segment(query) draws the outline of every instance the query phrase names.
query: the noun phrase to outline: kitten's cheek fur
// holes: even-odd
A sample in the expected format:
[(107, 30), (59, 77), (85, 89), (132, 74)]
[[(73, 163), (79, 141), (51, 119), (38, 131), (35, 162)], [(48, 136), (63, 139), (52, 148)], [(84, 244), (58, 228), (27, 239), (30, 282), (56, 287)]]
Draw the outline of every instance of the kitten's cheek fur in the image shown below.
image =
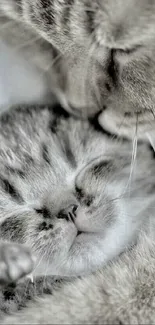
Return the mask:
[[(37, 249), (35, 252), (36, 261), (33, 273), (36, 276), (43, 276), (44, 274), (49, 275), (59, 275), (59, 268), (60, 270), (61, 268), (61, 264), (66, 263), (67, 257), (72, 246), (73, 245), (77, 235), (77, 229), (73, 223), (69, 222), (68, 221), (63, 229), (59, 235), (54, 237), (50, 239), (50, 234), (49, 234), (46, 253), (45, 254), (44, 247), (45, 246), (42, 246), (42, 250), (37, 252)], [(62, 272), (60, 275), (63, 275)]]

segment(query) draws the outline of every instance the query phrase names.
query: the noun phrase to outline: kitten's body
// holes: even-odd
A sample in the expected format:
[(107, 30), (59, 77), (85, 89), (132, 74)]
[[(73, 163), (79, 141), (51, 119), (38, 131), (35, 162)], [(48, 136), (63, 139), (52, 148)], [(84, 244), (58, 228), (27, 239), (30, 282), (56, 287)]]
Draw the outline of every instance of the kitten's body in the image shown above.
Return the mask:
[[(155, 1), (126, 1), (118, 0), (114, 2), (110, 1), (47, 1), (36, 0), (32, 2), (27, 0), (17, 1), (3, 0), (0, 4), (1, 15), (0, 22), (4, 28), (0, 29), (1, 38), (13, 46), (18, 46), (18, 52), (28, 60), (45, 72), (50, 86), (68, 110), (72, 110), (76, 114), (90, 115), (106, 108), (99, 118), (100, 124), (108, 131), (132, 138), (136, 131), (138, 137), (145, 137), (145, 132), (154, 129), (154, 91), (155, 85), (154, 74), (154, 47), (155, 31), (154, 27)], [(141, 228), (143, 221), (143, 216), (146, 222), (153, 214), (152, 210), (145, 210), (150, 202), (146, 200), (154, 182), (154, 168), (149, 157), (149, 151), (146, 151), (147, 157), (141, 153), (141, 157), (137, 156), (139, 164), (136, 172), (140, 172), (138, 183), (140, 187), (140, 197), (145, 197), (145, 201), (132, 199), (134, 194), (124, 202), (129, 212), (127, 222), (132, 224), (131, 231), (124, 228), (122, 232), (116, 230), (116, 226), (114, 232), (118, 239), (117, 245), (121, 244), (115, 252), (115, 243), (113, 234), (111, 241), (107, 240), (106, 245), (100, 245), (100, 259), (94, 259), (96, 252), (94, 248), (98, 243), (93, 244), (93, 252), (90, 242), (83, 255), (82, 262), (78, 260), (80, 255), (78, 250), (72, 251), (74, 258), (70, 266), (70, 259), (65, 260), (63, 266), (56, 266), (55, 261), (50, 261), (53, 271), (71, 274), (81, 274), (82, 269), (89, 272), (121, 252), (127, 244), (134, 242), (134, 228)], [(40, 320), (36, 320), (36, 309), (29, 309), (23, 320), (27, 323), (30, 317), (31, 322), (49, 323), (70, 322), (77, 323), (77, 312), (82, 317), (79, 321), (103, 323), (122, 322), (122, 318), (119, 322), (115, 312), (113, 317), (110, 310), (111, 304), (107, 306), (107, 310), (103, 310), (102, 305), (108, 299), (100, 295), (101, 282), (105, 280), (104, 275), (98, 281), (96, 277), (85, 285), (84, 281), (77, 283), (75, 296), (69, 291), (66, 301), (66, 289), (57, 296), (44, 300), (42, 308), (38, 304), (41, 314), (37, 313)], [(26, 194), (26, 200), (28, 209), (35, 193), (28, 190), (30, 183), (21, 186), (21, 177), (24, 172), (15, 167), (18, 176), (20, 187)], [(93, 288), (87, 301), (83, 296), (78, 306), (76, 295), (82, 284), (85, 296), (91, 283)], [(43, 216), (39, 215), (39, 219), (31, 219), (29, 214), (24, 223), (28, 231), (28, 235), (32, 234), (29, 224), (34, 227), (33, 220), (39, 223)], [(116, 196), (113, 190), (117, 188), (117, 194), (122, 192), (122, 188), (126, 189), (126, 181), (125, 183), (113, 184), (112, 188), (108, 186), (110, 194)], [(141, 314), (142, 308), (137, 304), (137, 323), (144, 320), (144, 312), (147, 319), (148, 308)], [(123, 175), (124, 180), (128, 180), (130, 167), (128, 154), (123, 151), (123, 158), (127, 157), (127, 174)], [(121, 223), (124, 218), (125, 213), (120, 213), (122, 200), (118, 200), (118, 207), (114, 202), (114, 207), (121, 217)], [(75, 299), (73, 314), (68, 312), (68, 301)], [(10, 207), (12, 213), (14, 206), (11, 199), (10, 205), (4, 207), (6, 219)], [(111, 303), (119, 307), (115, 311), (124, 310), (121, 303), (114, 299)], [(13, 234), (21, 240), (21, 233), (16, 231), (8, 232), (8, 239)], [(54, 308), (45, 319), (46, 304), (51, 308), (51, 302)], [(36, 183), (36, 190), (42, 192), (43, 179)], [(48, 163), (49, 158), (44, 147), (43, 152), (44, 160)], [(116, 156), (123, 147), (115, 143)], [(143, 178), (146, 171), (145, 159), (149, 160), (151, 165), (148, 164), (147, 175)], [(17, 198), (15, 189), (9, 187), (11, 193)], [(81, 221), (89, 228), (88, 223), (84, 216)], [(122, 172), (125, 167), (116, 163), (117, 167)], [(108, 230), (112, 225), (107, 222), (103, 225)], [(51, 224), (43, 222), (41, 226), (47, 228)], [(46, 175), (45, 190), (50, 178)], [(130, 296), (125, 293), (127, 297), (125, 304), (126, 308)], [(133, 323), (133, 319), (126, 318), (125, 322)], [(36, 143), (35, 153), (41, 153)], [(4, 235), (5, 238), (8, 231), (7, 221)], [(6, 172), (4, 166), (5, 158), (2, 163), (2, 171)], [(120, 264), (117, 270), (121, 274), (122, 264)], [(110, 142), (108, 142), (109, 149), (114, 154)], [(34, 172), (34, 176), (33, 181), (38, 177), (38, 173)], [(136, 275), (139, 261), (135, 262)], [(85, 234), (80, 234), (77, 238), (81, 240)], [(88, 308), (88, 314), (80, 311)], [(95, 240), (101, 239), (100, 235), (95, 236)], [(101, 304), (94, 305), (98, 298)], [(20, 320), (14, 319), (14, 323), (22, 321), (20, 316)], [(51, 267), (46, 267), (47, 272), (51, 271)], [(99, 224), (93, 226), (97, 227), (101, 226), (101, 218)], [(3, 190), (6, 184), (2, 179)], [(8, 132), (3, 135), (3, 142)], [(148, 265), (145, 272), (150, 272)], [(108, 310), (110, 316), (105, 317)], [(41, 267), (38, 272), (44, 272)], [(85, 257), (90, 256), (89, 262)], [(11, 156), (11, 170), (13, 161)], [(137, 189), (137, 182), (133, 183)], [(41, 209), (42, 215), (46, 211)], [(124, 271), (126, 276), (126, 262)], [(98, 143), (99, 137), (96, 144), (100, 150)], [(111, 283), (107, 276), (106, 281)], [(59, 311), (58, 317), (54, 314)], [(32, 142), (27, 149), (30, 150)], [(133, 235), (129, 238), (126, 234)], [(91, 251), (91, 256), (86, 254)], [(137, 276), (142, 276), (140, 271)], [(105, 247), (102, 253), (101, 247)], [(131, 282), (134, 282), (134, 274)], [(23, 48), (19, 49), (21, 43)], [(110, 271), (113, 277), (113, 270)], [(133, 316), (135, 312), (133, 307)]]
[[(103, 266), (137, 241), (141, 230), (147, 231), (151, 226), (154, 230), (154, 184), (155, 166), (151, 150), (144, 145), (139, 145), (136, 160), (131, 168), (132, 143), (114, 139), (97, 130), (87, 122), (80, 121), (70, 117), (59, 105), (53, 108), (47, 107), (21, 107), (3, 115), (0, 120), (0, 207), (0, 235), (2, 240), (26, 244), (30, 249), (35, 261), (34, 274), (38, 276), (43, 275), (76, 276), (90, 273)], [(6, 270), (6, 280), (4, 272), (1, 281), (15, 280), (31, 270), (32, 266), (31, 256), (24, 265), (21, 260), (26, 254), (21, 245), (21, 251), (18, 255), (20, 260), (10, 260), (10, 250), (4, 245), (0, 267)]]
[(89, 277), (76, 280), (72, 283), (64, 285), (60, 290), (53, 290), (51, 296), (46, 295), (42, 298), (38, 298), (33, 302), (28, 303), (28, 307), (17, 314), (2, 320), (2, 324), (91, 324), (142, 324), (155, 324), (155, 311), (154, 307), (155, 301), (155, 286), (154, 281), (155, 259), (155, 242), (154, 238), (150, 238), (150, 232), (147, 238), (142, 232), (138, 245), (133, 248), (131, 252), (124, 253), (115, 263), (111, 263), (104, 269)]
[[(60, 110), (61, 115), (57, 116), (49, 107), (19, 108), (2, 116), (0, 122), (0, 141), (1, 145), (0, 160), (1, 208), (0, 238), (28, 244), (38, 260), (39, 264), (36, 268), (36, 273), (43, 275), (45, 272), (50, 275), (79, 275), (94, 271), (120, 253), (137, 238), (137, 232), (145, 225), (145, 221), (149, 218), (149, 210), (145, 211), (154, 198), (154, 193), (150, 194), (154, 185), (154, 162), (151, 158), (152, 153), (143, 146), (138, 150), (136, 163), (133, 170), (131, 166), (132, 144), (109, 138), (101, 132), (97, 132), (86, 122), (82, 122), (69, 117), (59, 106), (55, 106), (55, 110)], [(142, 197), (149, 197), (141, 204)], [(146, 173), (146, 162), (148, 169)], [(77, 236), (79, 231), (83, 232)], [(144, 153), (139, 152), (144, 149)]]
[(46, 1), (36, 0), (32, 2), (28, 0), (18, 1), (2, 0), (0, 4), (1, 23), (0, 37), (14, 47), (18, 47), (20, 54), (44, 71), (49, 81), (49, 85), (63, 103), (68, 110), (72, 110), (74, 114), (82, 114), (86, 116), (101, 111), (100, 122), (105, 129), (115, 133), (132, 137), (138, 120), (138, 136), (145, 138), (147, 132), (154, 128), (155, 78), (155, 69), (154, 58), (155, 49), (154, 45), (155, 35), (154, 23), (155, 15), (155, 1), (145, 0), (129, 0), (125, 2), (121, 0), (114, 1), (98, 0), (94, 1), (88, 0), (82, 0)]

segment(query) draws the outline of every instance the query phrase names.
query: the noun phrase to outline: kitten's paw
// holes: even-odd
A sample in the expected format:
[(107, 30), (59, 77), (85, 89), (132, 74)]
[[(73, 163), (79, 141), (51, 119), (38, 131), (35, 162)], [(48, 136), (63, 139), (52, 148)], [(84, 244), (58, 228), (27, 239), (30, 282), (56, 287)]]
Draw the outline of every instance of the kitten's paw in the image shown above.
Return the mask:
[(28, 274), (32, 271), (33, 267), (33, 260), (31, 255), (27, 248), (26, 248), (22, 245), (17, 244), (13, 243), (2, 243), (0, 246), (0, 283), (1, 285), (10, 283), (11, 282), (15, 282), (19, 280), (22, 277)]

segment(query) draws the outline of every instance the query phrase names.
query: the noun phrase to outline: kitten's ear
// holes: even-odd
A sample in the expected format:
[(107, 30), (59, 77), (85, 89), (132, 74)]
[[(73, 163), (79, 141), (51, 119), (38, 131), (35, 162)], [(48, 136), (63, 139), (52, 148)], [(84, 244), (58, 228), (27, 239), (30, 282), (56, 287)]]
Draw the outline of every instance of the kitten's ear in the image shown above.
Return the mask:
[(126, 166), (127, 168), (131, 162), (131, 157), (127, 155), (120, 156), (122, 155), (115, 153), (112, 155), (102, 155), (94, 159), (88, 163), (84, 169), (85, 171), (88, 170), (94, 175), (96, 176), (106, 174), (104, 173), (118, 172), (120, 169), (120, 171), (125, 170)]
[(100, 156), (89, 163), (86, 168), (87, 168), (92, 175), (93, 176), (98, 177), (103, 176), (108, 173), (114, 171), (115, 166), (114, 161), (112, 158), (113, 157), (105, 156)]
[(92, 160), (86, 165), (82, 168), (77, 177), (77, 179), (83, 180), (87, 178), (96, 179), (103, 177), (115, 170), (115, 166), (114, 159), (110, 156), (105, 156), (102, 155)]
[(81, 170), (77, 176), (77, 181), (83, 182), (87, 180), (92, 181), (96, 180), (97, 182), (100, 180), (107, 179), (112, 181), (117, 179), (121, 180), (129, 177), (129, 170), (131, 163), (131, 157), (118, 154), (115, 154), (111, 155), (102, 155), (92, 160), (86, 165)]

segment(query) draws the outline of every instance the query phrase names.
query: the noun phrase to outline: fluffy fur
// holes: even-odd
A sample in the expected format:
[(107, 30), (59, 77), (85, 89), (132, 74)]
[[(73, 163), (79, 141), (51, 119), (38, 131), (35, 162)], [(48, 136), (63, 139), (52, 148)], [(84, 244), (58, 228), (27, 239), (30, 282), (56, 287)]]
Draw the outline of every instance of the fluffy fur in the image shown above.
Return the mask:
[[(121, 0), (113, 1), (57, 1), (26, 0), (20, 1), (2, 0), (0, 4), (0, 38), (17, 48), (21, 56), (43, 72), (50, 88), (59, 98), (67, 110), (84, 117), (97, 114), (100, 125), (108, 131), (129, 137), (145, 138), (147, 133), (154, 129), (154, 50), (155, 28), (154, 30), (155, 1), (148, 1), (129, 0), (125, 2)], [(154, 192), (154, 168), (150, 152), (145, 146), (140, 148), (141, 152), (137, 157), (138, 165), (134, 168), (136, 174), (130, 169), (131, 147), (121, 153), (122, 144), (115, 142), (114, 148), (108, 140), (109, 154), (116, 159), (116, 165), (112, 163), (108, 176), (104, 181), (107, 192), (97, 190), (102, 184), (90, 173), (89, 166), (85, 166), (84, 173), (81, 169), (79, 180), (86, 190), (95, 184), (95, 203), (98, 196), (102, 202), (107, 202), (104, 206), (105, 218), (99, 218), (95, 224), (91, 218), (86, 219), (85, 208), (80, 200), (80, 215), (75, 219), (65, 202), (65, 214), (61, 214), (64, 220), (74, 221), (79, 233), (74, 242), (80, 241), (83, 253), (82, 258), (76, 245), (70, 255), (72, 263), (62, 263), (61, 256), (52, 250), (55, 260), (49, 261), (51, 266), (48, 270), (47, 256), (45, 256), (46, 271), (79, 274), (92, 271), (118, 254), (137, 239), (139, 230), (153, 223), (153, 199), (150, 195), (150, 201), (146, 200), (147, 195)], [(141, 239), (139, 246), (128, 255), (124, 255), (118, 264), (114, 264), (98, 275), (86, 280), (80, 280), (74, 285), (65, 287), (58, 293), (28, 308), (23, 315), (23, 322), (77, 323), (78, 318), (80, 323), (120, 323), (154, 323), (154, 288), (152, 283), (153, 273), (154, 243)], [(32, 128), (27, 129), (26, 134), (30, 140), (24, 148), (25, 133), (21, 133), (20, 146), (24, 159), (25, 169), (21, 168), (21, 157), (12, 150), (18, 151), (16, 144), (19, 133), (18, 121), (14, 126), (18, 130), (14, 134), (14, 146), (7, 152), (7, 137), (10, 131), (9, 121), (2, 136), (5, 146), (2, 150), (2, 173), (10, 179), (2, 177), (2, 213), (1, 236), (5, 239), (16, 239), (20, 242), (27, 242), (39, 260), (38, 247), (32, 247), (36, 236), (35, 225), (40, 223), (42, 229), (38, 233), (39, 243), (41, 238), (41, 231), (53, 231), (51, 221), (43, 221), (42, 217), (49, 215), (49, 210), (37, 206), (37, 215), (33, 213), (41, 193), (47, 192), (41, 201), (50, 205), (48, 188), (51, 172), (45, 173), (41, 163), (34, 167), (30, 155), (36, 163), (41, 152), (44, 163), (49, 164), (49, 150), (44, 144), (41, 149), (36, 142), (47, 138), (43, 123), (39, 122), (38, 138), (29, 138)], [(82, 241), (86, 231), (90, 232), (90, 224), (95, 228), (95, 248), (88, 262), (85, 258), (91, 247), (92, 233), (88, 246)], [(2, 245), (1, 263), (5, 270), (10, 271), (7, 256), (8, 246)], [(121, 197), (118, 204), (113, 203), (109, 221), (106, 212), (109, 197), (116, 197), (117, 192)], [(15, 268), (15, 279), (30, 271), (32, 265), (31, 255), (24, 269)], [(21, 211), (14, 201), (23, 199), (23, 192), (27, 210)], [(102, 243), (105, 250), (98, 250), (98, 241), (106, 232), (108, 236), (107, 241)], [(62, 141), (62, 147), (71, 159), (73, 171), (74, 154), (66, 151), (66, 143)], [(62, 196), (58, 198), (54, 191), (54, 202), (63, 207)], [(122, 224), (131, 228), (121, 230), (117, 228), (118, 215)], [(122, 199), (122, 192), (128, 182), (129, 195)], [(104, 175), (105, 161), (103, 165), (99, 157), (97, 170), (104, 166), (100, 176)], [(22, 315), (17, 319), (5, 321), (9, 323), (22, 323)], [(85, 199), (89, 206), (94, 198), (90, 193)], [(112, 233), (109, 241), (109, 230), (113, 229), (117, 239), (117, 246)], [(7, 217), (11, 221), (16, 220), (17, 225), (7, 226)], [(25, 252), (25, 247), (13, 247), (20, 250), (22, 257)], [(68, 310), (71, 301), (75, 301), (72, 312)], [(104, 231), (100, 238), (99, 227), (102, 223)], [(7, 281), (13, 279), (12, 273), (7, 273)], [(62, 169), (68, 174), (68, 168), (65, 162)], [(143, 177), (146, 170), (146, 159), (148, 163), (147, 176)], [(41, 266), (37, 271), (41, 275), (44, 271)], [(30, 166), (29, 176), (30, 181), (25, 179)], [(65, 181), (61, 190), (68, 189)], [(151, 297), (148, 293), (148, 284), (151, 288)], [(139, 251), (143, 258), (140, 265)], [(43, 245), (48, 240), (45, 234)], [(135, 267), (131, 273), (131, 262)], [(119, 184), (116, 174), (122, 180)], [(58, 176), (63, 176), (61, 168)], [(45, 308), (50, 306), (50, 314)], [(26, 229), (24, 237), (21, 230)], [(46, 113), (42, 121), (46, 122)], [(32, 193), (30, 185), (31, 181), (33, 185)], [(21, 190), (16, 190), (15, 183)], [(61, 261), (58, 266), (54, 261)], [(53, 165), (58, 170), (60, 166)], [(109, 166), (105, 167), (107, 174)], [(97, 256), (94, 266), (94, 256)], [(117, 275), (117, 285), (114, 291)], [(97, 137), (97, 144), (101, 140)], [(34, 151), (32, 155), (32, 141)], [(145, 280), (149, 273), (149, 280)], [(130, 238), (125, 235), (132, 234)], [(43, 134), (39, 127), (43, 128)], [(96, 155), (94, 148), (92, 153)], [(7, 206), (8, 196), (10, 200)], [(84, 229), (80, 228), (84, 223)], [(122, 274), (120, 279), (118, 273)], [(86, 148), (82, 153), (86, 153)]]
[(3, 243), (0, 247), (0, 275), (1, 283), (13, 282), (33, 270), (34, 275), (39, 276), (51, 275), (64, 276), (75, 276), (84, 275), (96, 270), (115, 258), (137, 242), (141, 231), (148, 233), (150, 229), (154, 230), (154, 183), (155, 168), (153, 151), (145, 145), (138, 144), (136, 160), (131, 163), (132, 151), (132, 143), (113, 138), (102, 132), (95, 120), (88, 122), (78, 120), (71, 117), (59, 106), (51, 107), (47, 106), (19, 107), (1, 116), (0, 139), (0, 236), (2, 241), (16, 242), (20, 244), (26, 244), (31, 253), (22, 246), (15, 244)]
[(155, 79), (155, 49), (154, 45), (155, 35), (154, 23), (155, 19), (155, 0), (127, 0), (124, 4), (124, 0), (98, 0), (94, 1), (90, 0), (42, 0), (29, 1), (1, 0), (0, 7), (0, 36), (5, 42), (9, 42), (13, 47), (17, 47), (22, 56), (31, 61), (43, 71), (48, 79), (49, 85), (59, 98), (66, 108), (76, 114), (86, 116), (101, 111), (99, 122), (106, 130), (129, 137), (133, 137), (133, 132), (138, 122), (138, 137), (146, 138), (146, 132), (154, 129)]
[[(131, 167), (132, 144), (127, 142), (123, 145), (122, 141), (114, 140), (99, 132), (95, 131), (89, 123), (72, 119), (60, 106), (54, 106), (56, 113), (49, 107), (27, 107), (19, 108), (3, 115), (0, 120), (1, 125), (0, 140), (1, 144), (0, 159), (0, 233), (1, 239), (27, 244), (36, 258), (35, 275), (51, 275), (72, 276), (85, 274), (94, 271), (122, 252), (128, 246), (135, 242), (140, 229), (145, 227), (150, 221), (150, 211), (151, 205), (154, 201), (154, 172), (155, 166), (151, 151), (147, 150), (147, 147), (140, 146), (137, 155), (137, 161)], [(146, 173), (146, 162), (148, 169)], [(145, 201), (140, 202), (145, 197)]]
[(37, 298), (33, 303), (32, 301), (28, 304), (27, 308), (15, 315), (3, 319), (2, 324), (91, 324), (155, 324), (155, 310), (154, 312), (155, 298), (154, 271), (155, 267), (155, 242), (153, 237), (147, 236), (142, 233), (138, 244), (129, 252), (124, 253), (118, 260), (112, 263), (98, 273), (86, 278), (78, 279), (71, 283), (65, 285), (58, 290), (53, 291), (53, 295), (49, 296), (46, 295), (42, 298)]

